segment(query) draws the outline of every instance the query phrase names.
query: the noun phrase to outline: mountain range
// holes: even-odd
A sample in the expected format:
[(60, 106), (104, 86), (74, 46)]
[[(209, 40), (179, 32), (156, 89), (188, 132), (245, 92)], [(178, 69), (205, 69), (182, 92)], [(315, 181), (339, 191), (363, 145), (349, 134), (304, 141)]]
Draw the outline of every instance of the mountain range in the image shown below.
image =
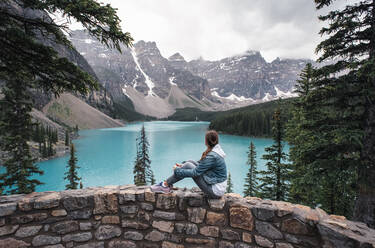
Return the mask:
[(191, 107), (211, 111), (224, 110), (272, 100), (280, 97), (284, 98), (294, 96), (293, 89), (300, 72), (310, 60), (304, 59), (282, 59), (278, 58), (269, 63), (262, 56), (260, 52), (250, 50), (238, 55), (215, 61), (208, 61), (201, 58), (187, 62), (179, 52), (167, 58), (162, 55), (155, 42), (138, 41), (131, 48), (123, 47), (121, 52), (108, 48), (97, 40), (89, 36), (87, 32), (81, 30), (71, 31), (70, 39), (77, 50), (87, 61), (95, 73), (105, 90), (112, 97), (114, 102), (119, 105), (131, 106), (135, 111), (144, 115), (160, 118), (166, 117), (174, 113), (177, 108)]

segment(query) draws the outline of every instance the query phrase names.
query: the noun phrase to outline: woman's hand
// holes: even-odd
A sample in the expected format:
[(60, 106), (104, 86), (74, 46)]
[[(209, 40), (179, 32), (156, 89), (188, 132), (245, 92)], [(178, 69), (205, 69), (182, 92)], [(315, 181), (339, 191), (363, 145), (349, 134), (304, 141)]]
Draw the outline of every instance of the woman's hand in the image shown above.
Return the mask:
[(177, 163), (173, 166), (173, 170), (175, 170), (177, 168), (181, 167), (182, 165)]

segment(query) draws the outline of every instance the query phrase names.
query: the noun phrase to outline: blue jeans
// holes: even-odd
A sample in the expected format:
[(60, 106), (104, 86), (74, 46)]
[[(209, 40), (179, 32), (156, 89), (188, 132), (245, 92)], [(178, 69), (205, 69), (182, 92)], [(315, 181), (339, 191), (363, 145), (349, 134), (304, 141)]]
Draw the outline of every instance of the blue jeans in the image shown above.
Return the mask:
[[(215, 195), (212, 189), (212, 186), (206, 183), (201, 174), (201, 176), (199, 176), (192, 178), (199, 188), (210, 198), (220, 198), (220, 196)], [(197, 166), (197, 162), (196, 162), (192, 160), (188, 160), (183, 164), (181, 168), (186, 169), (193, 169)], [(183, 179), (177, 179), (175, 175), (172, 175), (166, 180), (167, 184), (171, 186), (175, 183)]]

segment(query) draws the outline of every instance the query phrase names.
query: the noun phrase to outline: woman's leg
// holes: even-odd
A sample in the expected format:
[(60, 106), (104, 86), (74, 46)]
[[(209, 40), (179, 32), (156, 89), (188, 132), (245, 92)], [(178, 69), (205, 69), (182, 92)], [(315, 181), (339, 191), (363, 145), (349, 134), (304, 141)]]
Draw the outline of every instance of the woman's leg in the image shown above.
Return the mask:
[(212, 186), (206, 183), (202, 176), (200, 176), (193, 178), (193, 179), (200, 189), (210, 198), (216, 198), (216, 199), (220, 198), (219, 196), (215, 195), (212, 189)]
[[(181, 180), (182, 179), (177, 179), (175, 175), (173, 173), (173, 175), (169, 177), (166, 181), (169, 186), (171, 186), (175, 183)], [(183, 164), (181, 168), (186, 169), (191, 169), (195, 168), (195, 166), (192, 162), (188, 161)]]

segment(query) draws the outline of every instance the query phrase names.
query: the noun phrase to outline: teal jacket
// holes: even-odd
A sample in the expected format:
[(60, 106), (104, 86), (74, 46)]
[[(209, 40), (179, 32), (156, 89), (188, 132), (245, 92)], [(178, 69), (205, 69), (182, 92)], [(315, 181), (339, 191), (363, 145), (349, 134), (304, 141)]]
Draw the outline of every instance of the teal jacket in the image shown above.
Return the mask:
[(193, 169), (189, 169), (177, 168), (174, 171), (174, 175), (179, 179), (187, 177), (193, 177), (191, 178), (197, 177), (202, 175), (207, 184), (211, 184), (210, 185), (223, 182), (227, 179), (227, 171), (225, 162), (224, 158), (225, 154), (221, 148), (220, 145), (216, 145), (211, 152), (210, 151), (204, 159), (197, 162), (198, 165)]

